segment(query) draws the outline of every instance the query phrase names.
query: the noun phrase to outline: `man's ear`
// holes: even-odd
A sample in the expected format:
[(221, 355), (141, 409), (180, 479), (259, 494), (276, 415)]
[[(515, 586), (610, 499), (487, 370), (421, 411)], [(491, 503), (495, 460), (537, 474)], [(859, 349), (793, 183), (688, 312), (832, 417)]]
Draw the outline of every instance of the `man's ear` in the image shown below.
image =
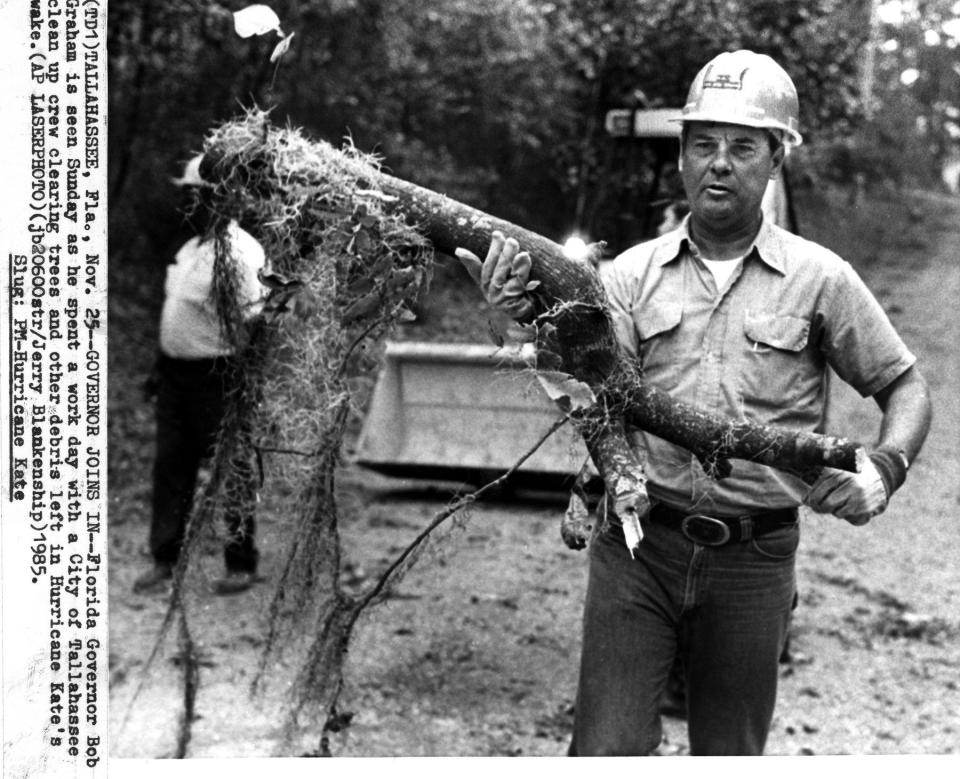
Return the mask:
[(772, 167), (770, 177), (770, 179), (775, 179), (781, 171), (786, 155), (786, 146), (781, 142), (774, 151), (772, 155)]

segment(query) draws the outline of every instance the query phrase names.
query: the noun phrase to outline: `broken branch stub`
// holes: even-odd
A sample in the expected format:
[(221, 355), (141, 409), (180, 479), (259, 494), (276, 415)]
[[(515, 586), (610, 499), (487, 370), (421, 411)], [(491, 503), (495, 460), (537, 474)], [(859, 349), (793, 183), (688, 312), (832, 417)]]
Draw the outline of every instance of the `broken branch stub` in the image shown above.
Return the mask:
[[(809, 477), (822, 466), (857, 472), (865, 455), (858, 444), (837, 438), (723, 418), (677, 400), (643, 380), (639, 367), (624, 355), (615, 336), (602, 283), (591, 265), (566, 258), (557, 242), (435, 192), (381, 172), (377, 167), (321, 141), (311, 142), (315, 160), (298, 168), (294, 176), (271, 175), (269, 147), (285, 131), (273, 128), (264, 117), (262, 133), (243, 135), (242, 156), (257, 175), (250, 179), (249, 192), (232, 194), (248, 202), (271, 198), (293, 186), (306, 195), (312, 188), (329, 191), (329, 181), (339, 168), (349, 172), (366, 194), (378, 191), (386, 203), (410, 223), (440, 251), (452, 255), (459, 246), (484, 256), (494, 229), (515, 238), (532, 259), (531, 279), (540, 282), (532, 293), (539, 322), (552, 325), (540, 328), (538, 368), (565, 372), (590, 386), (598, 400), (593, 409), (572, 414), (608, 487), (614, 485), (618, 474), (630, 462), (638, 484), (642, 484), (642, 470), (630, 452), (623, 429), (623, 420), (691, 451), (713, 475), (721, 477), (729, 472), (729, 457), (748, 460)], [(202, 174), (215, 180), (227, 173), (219, 169), (240, 155), (236, 149), (222, 148), (232, 135), (223, 132), (217, 140), (222, 147), (208, 146)], [(299, 226), (302, 247), (310, 243), (316, 227), (305, 220)], [(243, 185), (244, 177), (233, 177), (233, 189)]]
[(532, 293), (539, 314), (548, 314), (551, 324), (557, 328), (551, 346), (555, 348), (561, 364), (556, 367), (595, 388), (614, 372), (619, 357), (615, 337), (606, 312), (606, 297), (599, 277), (589, 265), (567, 259), (559, 244), (527, 229), (490, 215), (445, 196), (394, 177), (381, 174), (378, 182), (382, 191), (397, 198), (396, 208), (401, 209), (418, 227), (438, 251), (452, 255), (457, 248), (465, 248), (482, 257), (487, 253), (492, 231), (497, 230), (516, 239), (532, 260), (531, 279), (541, 283)]
[(607, 408), (618, 408), (628, 423), (688, 449), (717, 476), (729, 473), (728, 458), (748, 460), (809, 477), (817, 468), (830, 467), (858, 473), (865, 455), (861, 445), (844, 439), (720, 417), (674, 399), (661, 390), (644, 382), (639, 371), (628, 363), (617, 342), (607, 310), (606, 297), (600, 279), (590, 265), (567, 258), (559, 245), (537, 234), (426, 189), (383, 174), (378, 181), (383, 191), (397, 198), (397, 205), (417, 224), (438, 251), (451, 254), (460, 246), (484, 257), (493, 229), (515, 238), (532, 259), (531, 279), (541, 282), (532, 294), (538, 314), (547, 317), (556, 328), (547, 347), (560, 364), (548, 367), (561, 370), (590, 385)]
[[(623, 522), (649, 513), (645, 474), (628, 441), (621, 414), (610, 415), (607, 410), (617, 393), (608, 380), (617, 374), (621, 355), (606, 308), (606, 298), (600, 279), (589, 265), (567, 259), (560, 245), (540, 235), (439, 194), (391, 176), (381, 175), (378, 183), (384, 192), (397, 199), (397, 206), (414, 222), (438, 251), (451, 255), (460, 247), (484, 257), (494, 229), (515, 238), (532, 259), (531, 279), (541, 282), (532, 293), (539, 321), (549, 321), (551, 328), (540, 328), (538, 339), (538, 370), (564, 372), (593, 389), (598, 399), (592, 408), (570, 413), (603, 480), (608, 495), (614, 496)], [(573, 549), (588, 541), (584, 533), (568, 532), (563, 539)]]

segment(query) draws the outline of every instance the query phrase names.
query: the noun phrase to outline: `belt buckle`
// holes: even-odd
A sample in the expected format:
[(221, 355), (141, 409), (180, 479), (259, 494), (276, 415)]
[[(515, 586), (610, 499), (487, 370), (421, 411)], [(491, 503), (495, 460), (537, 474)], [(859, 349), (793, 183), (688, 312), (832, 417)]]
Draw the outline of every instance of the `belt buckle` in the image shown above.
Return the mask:
[(731, 532), (727, 524), (716, 518), (703, 514), (692, 514), (684, 517), (681, 523), (681, 530), (685, 537), (695, 543), (707, 546), (720, 546), (726, 544), (731, 539)]

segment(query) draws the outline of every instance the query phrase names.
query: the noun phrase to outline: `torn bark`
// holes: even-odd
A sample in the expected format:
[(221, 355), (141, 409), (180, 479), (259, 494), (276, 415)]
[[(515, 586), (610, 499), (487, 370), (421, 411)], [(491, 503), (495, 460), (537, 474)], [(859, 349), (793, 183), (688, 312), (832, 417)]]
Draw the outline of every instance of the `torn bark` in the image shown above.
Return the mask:
[[(639, 519), (649, 512), (645, 474), (626, 438), (624, 421), (692, 451), (708, 473), (720, 479), (731, 472), (730, 458), (749, 460), (794, 473), (811, 484), (824, 466), (858, 472), (866, 455), (861, 445), (838, 438), (722, 418), (671, 398), (666, 392), (644, 382), (636, 365), (622, 354), (607, 311), (606, 296), (598, 276), (590, 265), (567, 259), (559, 245), (535, 233), (418, 186), (383, 174), (377, 183), (420, 228), (438, 250), (451, 255), (460, 246), (484, 257), (493, 229), (515, 238), (532, 259), (531, 279), (541, 283), (532, 294), (540, 321), (548, 320), (552, 326), (549, 337), (541, 340), (539, 368), (563, 371), (588, 384), (599, 399), (595, 408), (574, 418), (605, 485), (610, 507), (623, 525), (627, 547), (632, 555), (643, 537)], [(560, 532), (568, 548), (581, 548), (588, 542), (591, 526), (576, 512), (566, 514)]]
[(484, 257), (493, 229), (515, 238), (532, 257), (531, 279), (542, 282), (533, 293), (538, 314), (545, 315), (556, 328), (547, 346), (556, 364), (542, 367), (565, 371), (593, 388), (601, 404), (618, 410), (629, 423), (690, 450), (715, 476), (722, 477), (729, 472), (728, 458), (749, 460), (804, 476), (819, 468), (828, 466), (857, 473), (865, 456), (861, 445), (844, 439), (723, 418), (672, 398), (665, 392), (645, 383), (636, 369), (623, 357), (606, 309), (606, 298), (600, 279), (590, 266), (566, 258), (559, 245), (537, 234), (426, 189), (384, 174), (377, 180), (382, 191), (398, 198), (398, 207), (417, 223), (438, 250), (450, 254), (459, 246)]
[[(459, 246), (484, 256), (494, 229), (516, 238), (532, 259), (532, 279), (541, 282), (533, 293), (540, 325), (540, 335), (538, 369), (563, 371), (590, 386), (598, 400), (593, 409), (572, 414), (618, 511), (633, 517), (645, 514), (648, 507), (643, 471), (627, 442), (624, 422), (689, 449), (711, 474), (721, 478), (730, 471), (729, 458), (745, 459), (806, 476), (825, 466), (857, 472), (865, 454), (857, 444), (831, 437), (770, 427), (718, 417), (676, 400), (655, 387), (645, 384), (636, 365), (621, 353), (607, 309), (606, 296), (598, 276), (591, 266), (567, 259), (559, 245), (531, 231), (367, 166), (360, 185), (368, 193), (380, 193), (440, 251), (451, 255)], [(266, 152), (248, 197), (261, 199), (282, 195), (286, 189), (296, 189), (300, 195), (325, 181), (331, 164), (357, 171), (359, 161), (320, 142), (315, 145), (325, 164), (297, 169), (295, 176), (270, 176)], [(216, 180), (218, 164), (229, 165), (231, 150), (207, 149), (203, 175)], [(256, 149), (244, 148), (247, 164), (255, 165)], [(261, 143), (270, 144), (270, 135), (265, 125)], [(303, 228), (302, 242), (310, 243), (309, 231)]]

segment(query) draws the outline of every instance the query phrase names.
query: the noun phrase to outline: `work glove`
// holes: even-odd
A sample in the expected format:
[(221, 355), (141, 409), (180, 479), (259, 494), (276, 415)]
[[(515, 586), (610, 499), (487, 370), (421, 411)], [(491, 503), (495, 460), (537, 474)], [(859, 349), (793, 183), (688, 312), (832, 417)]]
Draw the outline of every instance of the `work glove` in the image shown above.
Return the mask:
[(462, 248), (456, 248), (455, 253), (470, 275), (480, 286), (486, 300), (493, 306), (519, 322), (529, 319), (535, 307), (529, 293), (538, 283), (529, 280), (532, 263), (529, 254), (519, 250), (519, 245), (515, 239), (506, 237), (499, 231), (494, 231), (486, 258), (482, 262), (474, 253)]
[(904, 457), (893, 447), (880, 447), (869, 454), (862, 470), (858, 474), (826, 467), (804, 498), (804, 503), (817, 512), (830, 513), (855, 525), (862, 525), (885, 510), (894, 491), (902, 485), (906, 477), (907, 467)]

